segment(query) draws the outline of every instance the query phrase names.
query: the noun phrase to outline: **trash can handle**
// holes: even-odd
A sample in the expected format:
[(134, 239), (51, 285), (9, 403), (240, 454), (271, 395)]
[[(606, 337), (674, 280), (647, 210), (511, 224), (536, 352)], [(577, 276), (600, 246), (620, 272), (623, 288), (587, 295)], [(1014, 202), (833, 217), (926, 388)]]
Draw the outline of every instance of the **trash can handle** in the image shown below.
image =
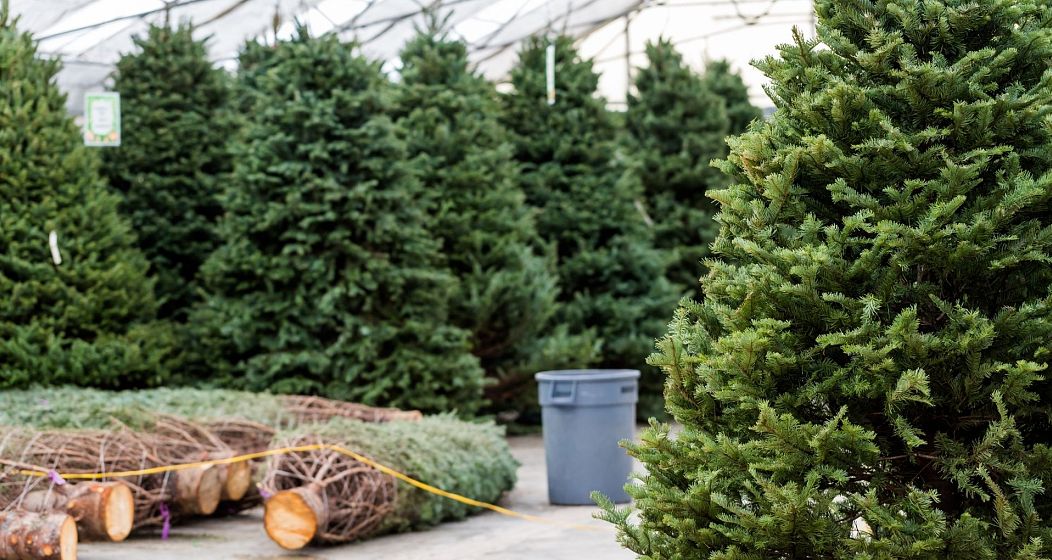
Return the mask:
[(573, 381), (555, 381), (551, 383), (551, 392), (550, 396), (552, 404), (568, 404), (574, 402), (577, 382)]

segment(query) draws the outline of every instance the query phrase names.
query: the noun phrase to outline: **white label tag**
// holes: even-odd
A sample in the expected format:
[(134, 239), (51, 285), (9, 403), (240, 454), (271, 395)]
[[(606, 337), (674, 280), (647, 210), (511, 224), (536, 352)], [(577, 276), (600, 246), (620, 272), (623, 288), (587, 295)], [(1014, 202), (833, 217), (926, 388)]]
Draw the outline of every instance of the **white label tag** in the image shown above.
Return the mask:
[(49, 234), (48, 239), (52, 258), (53, 262), (56, 266), (62, 264), (62, 260), (58, 245), (57, 232), (53, 230)]

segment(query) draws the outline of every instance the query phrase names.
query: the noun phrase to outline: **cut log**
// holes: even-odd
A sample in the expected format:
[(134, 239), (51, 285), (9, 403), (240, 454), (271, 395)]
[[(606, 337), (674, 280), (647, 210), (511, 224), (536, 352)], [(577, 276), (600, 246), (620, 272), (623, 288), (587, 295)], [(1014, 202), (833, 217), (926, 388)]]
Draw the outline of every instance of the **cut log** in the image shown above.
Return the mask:
[(222, 493), (223, 483), (221, 470), (214, 465), (206, 465), (177, 471), (173, 473), (174, 483), (174, 502), (178, 512), (187, 515), (211, 515), (217, 509)]
[(221, 495), (221, 499), (225, 501), (238, 501), (245, 497), (252, 485), (253, 481), (253, 471), (252, 464), (247, 461), (242, 461), (225, 465), (222, 465), (225, 475)]
[(0, 560), (75, 560), (77, 555), (78, 534), (76, 524), (72, 517), (64, 513), (40, 513), (21, 510), (13, 510), (0, 513)]
[(124, 541), (132, 530), (135, 512), (133, 495), (128, 486), (120, 482), (83, 482), (29, 492), (23, 497), (19, 505), (24, 510), (43, 513), (55, 511), (61, 511), (70, 515), (76, 522), (79, 536), (85, 540), (105, 540), (116, 542)]
[(264, 505), (264, 527), (267, 534), (278, 545), (289, 550), (299, 550), (312, 541), (317, 533), (323, 529), (327, 523), (328, 513), (321, 485), (315, 483), (310, 485), (279, 492), (267, 500)]
[[(158, 414), (148, 429), (137, 433), (152, 455), (162, 464), (172, 465), (233, 456), (233, 451), (204, 426), (170, 415)], [(171, 486), (171, 503), (174, 507), (172, 513), (178, 518), (201, 515), (210, 515), (216, 511), (226, 482), (228, 469), (226, 465), (211, 465), (172, 472), (173, 480), (167, 481)]]
[[(261, 460), (253, 460), (230, 465), (225, 480), (222, 498), (223, 502), (217, 511), (221, 515), (231, 515), (262, 505), (262, 498), (255, 490), (256, 475), (261, 472)], [(204, 426), (231, 449), (233, 453), (240, 455), (265, 451), (276, 430), (272, 427), (253, 422), (236, 419), (222, 419), (209, 422)]]

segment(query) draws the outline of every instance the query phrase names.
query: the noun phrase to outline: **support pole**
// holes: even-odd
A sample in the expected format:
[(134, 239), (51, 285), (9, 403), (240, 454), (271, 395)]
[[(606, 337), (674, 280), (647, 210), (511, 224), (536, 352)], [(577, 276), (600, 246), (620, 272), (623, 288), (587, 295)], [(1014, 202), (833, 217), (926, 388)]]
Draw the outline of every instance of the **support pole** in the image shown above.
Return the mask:
[(556, 47), (554, 43), (549, 43), (546, 48), (546, 91), (547, 103), (550, 107), (555, 104), (556, 100), (555, 73), (555, 67)]
[(631, 12), (625, 14), (624, 42), (625, 54), (626, 75), (625, 96), (626, 107), (628, 101), (632, 83), (631, 45), (630, 36)]

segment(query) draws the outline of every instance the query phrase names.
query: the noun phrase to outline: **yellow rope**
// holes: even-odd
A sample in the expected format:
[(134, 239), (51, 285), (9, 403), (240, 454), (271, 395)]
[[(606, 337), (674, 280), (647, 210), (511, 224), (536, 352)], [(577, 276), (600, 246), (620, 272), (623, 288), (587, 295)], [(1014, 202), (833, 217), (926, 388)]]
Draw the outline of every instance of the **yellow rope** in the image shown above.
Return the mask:
[[(333, 444), (311, 444), (306, 445), (273, 449), (226, 458), (179, 464), (153, 467), (137, 470), (96, 473), (57, 473), (64, 479), (76, 480), (81, 479), (96, 480), (106, 478), (121, 478), (157, 474), (216, 465), (226, 465), (283, 454), (325, 450), (331, 451), (347, 456), (419, 489), (471, 506), (487, 509), (503, 515), (534, 522), (589, 531), (602, 530), (598, 526), (565, 523), (538, 516), (518, 512), (499, 506), (476, 500), (429, 485), (353, 451)], [(20, 469), (19, 473), (26, 476), (47, 477), (52, 472), (44, 469)]]

